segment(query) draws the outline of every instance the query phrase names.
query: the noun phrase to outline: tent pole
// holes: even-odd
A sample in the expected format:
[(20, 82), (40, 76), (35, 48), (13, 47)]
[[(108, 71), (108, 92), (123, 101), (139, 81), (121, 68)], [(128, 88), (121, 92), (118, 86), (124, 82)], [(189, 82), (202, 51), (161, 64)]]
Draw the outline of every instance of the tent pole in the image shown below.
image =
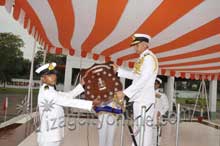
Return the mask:
[(196, 100), (193, 111), (192, 115), (190, 119), (191, 122), (194, 116), (195, 111), (197, 106), (199, 96), (201, 96), (202, 85), (202, 81), (201, 81), (199, 89), (198, 94), (196, 98)]
[[(28, 113), (30, 111), (30, 113), (32, 113), (32, 109), (33, 95), (32, 97), (33, 92), (32, 94), (33, 90), (32, 91), (33, 87), (32, 88), (33, 81), (33, 74), (34, 60), (35, 55), (36, 43), (36, 39), (34, 42), (32, 56), (31, 65), (30, 74), (29, 81), (28, 94), (27, 105), (27, 109)], [(30, 109), (29, 108), (30, 106)]]
[(206, 102), (207, 112), (208, 116), (208, 120), (210, 120), (209, 110), (209, 106), (208, 99), (206, 98), (208, 98), (207, 94), (206, 85), (204, 79), (203, 79), (200, 84), (199, 93), (196, 99), (196, 102), (194, 106), (193, 113), (191, 117), (191, 121), (194, 116), (194, 112), (195, 114), (196, 107), (198, 103), (198, 98), (200, 97), (201, 98), (205, 98)]
[(45, 64), (46, 63), (47, 51), (48, 50), (44, 49), (43, 60), (43, 64)]
[(209, 104), (207, 92), (206, 87), (205, 81), (203, 79), (204, 84), (203, 82), (204, 86), (204, 94), (206, 102), (207, 112), (208, 120), (210, 121), (209, 108)]
[(176, 144), (175, 142), (176, 146), (179, 146), (179, 132), (180, 118), (180, 104), (178, 104), (177, 107), (177, 118), (176, 131)]

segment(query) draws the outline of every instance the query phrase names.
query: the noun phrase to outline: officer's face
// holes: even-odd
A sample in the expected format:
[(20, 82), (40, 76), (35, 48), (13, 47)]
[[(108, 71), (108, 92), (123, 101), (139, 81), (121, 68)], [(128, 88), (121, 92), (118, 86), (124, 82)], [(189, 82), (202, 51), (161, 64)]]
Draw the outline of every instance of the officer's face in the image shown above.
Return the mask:
[(145, 51), (148, 47), (148, 43), (144, 42), (140, 42), (142, 43), (138, 43), (137, 45), (134, 45), (134, 48), (137, 54), (140, 54)]
[(56, 74), (50, 74), (48, 75), (44, 75), (43, 78), (43, 82), (47, 84), (52, 86), (56, 84), (57, 78)]
[(158, 89), (160, 86), (161, 85), (157, 82), (155, 82), (155, 89)]

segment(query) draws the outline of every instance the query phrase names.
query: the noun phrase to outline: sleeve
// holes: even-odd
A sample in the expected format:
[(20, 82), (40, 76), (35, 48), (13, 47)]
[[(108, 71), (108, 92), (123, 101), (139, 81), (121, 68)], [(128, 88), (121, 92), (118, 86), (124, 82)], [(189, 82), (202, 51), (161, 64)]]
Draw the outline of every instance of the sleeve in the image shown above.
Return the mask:
[(162, 94), (161, 99), (161, 106), (160, 110), (159, 110), (162, 115), (164, 115), (169, 109), (169, 104), (167, 96), (164, 94)]
[(93, 105), (92, 101), (90, 101), (79, 99), (74, 99), (72, 98), (78, 95), (84, 91), (83, 87), (79, 84), (78, 86), (71, 91), (67, 93), (63, 92), (56, 92), (56, 101), (55, 101), (57, 105), (61, 105), (61, 106), (77, 108), (91, 111), (91, 110), (93, 106), (92, 103)]
[(116, 71), (118, 72), (118, 76), (120, 77), (127, 78), (133, 80), (135, 76), (135, 75), (131, 70), (127, 70), (122, 68), (120, 68)]
[(127, 88), (123, 91), (124, 94), (130, 98), (134, 96), (136, 94), (144, 87), (146, 82), (150, 79), (154, 71), (154, 62), (153, 58), (149, 55), (147, 56), (146, 56), (143, 64), (141, 74), (139, 75), (140, 77)]
[(92, 103), (92, 101), (85, 100), (81, 99), (73, 99), (63, 96), (65, 97), (58, 97), (56, 101), (57, 104), (62, 106), (69, 107), (77, 108), (86, 110), (91, 111), (93, 106)]
[(64, 96), (63, 97), (59, 96), (58, 96), (56, 100), (56, 104), (66, 107), (70, 107), (82, 109), (90, 111), (92, 110), (93, 105), (92, 101), (90, 101), (79, 99), (72, 99), (68, 97)]
[(78, 84), (74, 89), (68, 92), (58, 92), (58, 94), (60, 94), (62, 96), (67, 96), (73, 98), (74, 98), (83, 92), (84, 92), (84, 89), (82, 85), (80, 84)]

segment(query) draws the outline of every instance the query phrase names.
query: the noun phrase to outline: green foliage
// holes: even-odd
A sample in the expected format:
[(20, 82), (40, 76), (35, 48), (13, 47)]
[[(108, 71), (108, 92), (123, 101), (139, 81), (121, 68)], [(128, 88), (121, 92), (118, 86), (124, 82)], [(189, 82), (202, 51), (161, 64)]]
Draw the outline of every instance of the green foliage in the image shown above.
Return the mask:
[[(57, 68), (58, 72), (58, 79), (57, 77), (58, 83), (63, 83), (64, 81), (64, 77), (65, 71), (63, 67), (61, 66), (65, 66), (66, 62), (66, 56), (64, 55), (60, 55), (50, 54), (48, 53), (46, 57), (46, 63), (51, 62), (56, 62), (58, 66)], [(35, 67), (33, 68), (38, 68), (36, 67), (43, 63), (43, 59), (44, 51), (42, 48), (39, 48), (39, 52), (38, 50), (37, 52), (34, 59), (34, 65)], [(37, 77), (36, 75), (35, 73), (35, 77)]]
[[(3, 94), (13, 94), (11, 93), (16, 94), (22, 94), (26, 95), (28, 91), (28, 89), (14, 88), (0, 88), (0, 93)], [(33, 94), (38, 94), (39, 90), (40, 89), (33, 89)]]
[(195, 80), (183, 79), (185, 80), (181, 79), (183, 80), (177, 79), (175, 82), (176, 90), (180, 90), (184, 91), (182, 90), (189, 91), (198, 91), (199, 87), (201, 81), (199, 80)]
[[(196, 102), (196, 98), (178, 98), (176, 99), (177, 103), (184, 104), (190, 105), (188, 104), (190, 104), (194, 105)], [(205, 98), (200, 97), (199, 99), (198, 97), (198, 101), (197, 105), (201, 108), (205, 108), (206, 106), (206, 102)]]
[(186, 99), (185, 102), (185, 104), (195, 104), (196, 100), (197, 99)]
[(23, 41), (20, 37), (15, 35), (11, 33), (0, 33), (0, 81), (5, 83), (7, 81), (11, 81), (11, 78), (14, 77), (18, 76), (23, 73), (22, 72), (24, 68), (23, 63), (24, 59), (23, 58), (23, 52), (19, 49), (24, 46), (24, 42)]
[[(59, 65), (65, 65), (66, 61), (66, 59), (65, 55), (59, 55), (51, 54), (47, 53), (46, 60), (46, 62), (55, 62)], [(35, 55), (34, 62), (35, 66), (36, 66), (43, 63), (43, 59), (44, 51), (42, 48), (39, 48), (39, 52), (38, 50), (37, 53)]]
[(201, 106), (199, 107), (204, 109), (206, 106), (206, 99), (204, 98), (199, 98), (198, 103), (198, 105)]

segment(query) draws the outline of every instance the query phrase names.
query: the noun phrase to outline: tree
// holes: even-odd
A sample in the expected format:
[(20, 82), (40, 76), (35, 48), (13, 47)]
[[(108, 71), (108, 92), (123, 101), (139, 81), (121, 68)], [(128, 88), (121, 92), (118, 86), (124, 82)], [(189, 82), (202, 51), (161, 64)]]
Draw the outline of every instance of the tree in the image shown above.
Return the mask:
[(0, 81), (4, 83), (5, 86), (5, 82), (10, 81), (11, 81), (12, 76), (18, 76), (19, 74), (22, 70), (22, 66), (21, 65), (23, 61), (23, 52), (19, 49), (24, 46), (24, 43), (22, 39), (18, 36), (11, 33), (0, 33)]
[(14, 76), (18, 78), (29, 79), (30, 73), (31, 63), (29, 59), (22, 59), (24, 60), (20, 62), (22, 63), (19, 64), (21, 64), (21, 68), (22, 68), (20, 72), (17, 74), (19, 76)]
[[(63, 83), (64, 81), (64, 76), (65, 72), (64, 68), (61, 67), (65, 66), (66, 62), (66, 56), (64, 55), (60, 55), (50, 54), (48, 53), (46, 57), (46, 62), (56, 62), (58, 66), (57, 68), (59, 72), (58, 74), (57, 81), (58, 79), (58, 83)], [(43, 62), (43, 58), (44, 50), (41, 48), (40, 47), (38, 52), (37, 50), (37, 52), (34, 59), (34, 68), (36, 69), (38, 65), (42, 64)]]
[[(59, 65), (65, 65), (66, 61), (66, 59), (65, 55), (59, 55), (47, 53), (46, 60), (46, 62), (55, 62)], [(43, 48), (37, 48), (39, 49), (35, 55), (34, 62), (35, 66), (39, 64), (42, 64), (43, 62), (43, 58), (44, 52)]]

